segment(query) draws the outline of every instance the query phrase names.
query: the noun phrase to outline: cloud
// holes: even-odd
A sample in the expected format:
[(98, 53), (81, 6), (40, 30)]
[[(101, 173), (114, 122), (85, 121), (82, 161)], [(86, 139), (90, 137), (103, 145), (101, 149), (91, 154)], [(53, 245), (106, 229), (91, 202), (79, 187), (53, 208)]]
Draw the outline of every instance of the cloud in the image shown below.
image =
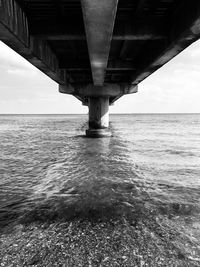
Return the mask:
[(11, 75), (16, 75), (25, 76), (30, 75), (32, 76), (37, 74), (38, 70), (26, 60), (18, 54), (13, 50), (5, 45), (4, 43), (0, 41), (0, 70), (6, 72)]

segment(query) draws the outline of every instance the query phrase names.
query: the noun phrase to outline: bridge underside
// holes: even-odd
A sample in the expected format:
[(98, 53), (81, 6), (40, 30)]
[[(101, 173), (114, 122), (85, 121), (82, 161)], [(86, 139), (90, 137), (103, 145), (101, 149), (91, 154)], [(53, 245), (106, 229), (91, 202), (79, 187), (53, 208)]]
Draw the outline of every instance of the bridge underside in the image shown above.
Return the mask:
[(60, 93), (72, 94), (90, 108), (90, 124), (92, 128), (103, 128), (108, 126), (108, 115), (104, 116), (108, 110), (108, 106), (116, 101), (121, 95), (137, 92), (137, 85), (143, 80), (175, 56), (200, 37), (200, 0), (194, 0), (106, 0), (0, 0), (0, 39), (59, 84)]

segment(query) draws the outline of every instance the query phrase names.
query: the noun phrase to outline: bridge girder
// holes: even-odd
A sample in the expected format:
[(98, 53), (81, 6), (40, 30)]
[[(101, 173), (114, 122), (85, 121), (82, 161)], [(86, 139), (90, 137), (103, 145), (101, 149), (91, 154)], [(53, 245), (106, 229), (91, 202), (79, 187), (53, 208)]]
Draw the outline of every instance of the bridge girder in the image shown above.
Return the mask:
[[(167, 0), (163, 1), (157, 0), (152, 1), (148, 0), (62, 0), (37, 1), (33, 0), (0, 0), (0, 39), (6, 44), (51, 78), (60, 85), (60, 92), (72, 94), (85, 104), (92, 97), (91, 106), (98, 101), (99, 107), (103, 108), (103, 103), (111, 104), (125, 93), (135, 93), (138, 84), (151, 74), (173, 58), (191, 44), (200, 38), (200, 0)], [(96, 97), (110, 99), (97, 101), (92, 98)]]

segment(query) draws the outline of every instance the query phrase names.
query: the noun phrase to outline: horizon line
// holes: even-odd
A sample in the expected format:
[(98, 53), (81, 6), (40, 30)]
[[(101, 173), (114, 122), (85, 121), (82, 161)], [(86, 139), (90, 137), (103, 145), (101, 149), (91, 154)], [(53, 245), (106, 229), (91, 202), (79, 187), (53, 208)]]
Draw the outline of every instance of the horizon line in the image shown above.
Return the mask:
[[(200, 112), (136, 112), (134, 113), (111, 113), (108, 115), (127, 115), (144, 114), (144, 115), (151, 114), (200, 114)], [(0, 116), (5, 115), (89, 115), (86, 113), (0, 113)]]

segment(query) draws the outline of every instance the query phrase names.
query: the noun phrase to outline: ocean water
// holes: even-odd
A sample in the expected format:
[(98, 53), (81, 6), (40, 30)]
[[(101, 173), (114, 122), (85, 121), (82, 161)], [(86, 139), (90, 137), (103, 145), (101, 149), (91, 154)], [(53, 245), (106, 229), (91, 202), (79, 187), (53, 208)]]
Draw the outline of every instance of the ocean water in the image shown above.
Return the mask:
[(132, 115), (110, 115), (110, 123), (113, 137), (99, 139), (85, 138), (84, 134), (87, 127), (87, 115), (0, 115), (0, 260), (1, 266), (200, 266), (200, 114), (134, 114)]

